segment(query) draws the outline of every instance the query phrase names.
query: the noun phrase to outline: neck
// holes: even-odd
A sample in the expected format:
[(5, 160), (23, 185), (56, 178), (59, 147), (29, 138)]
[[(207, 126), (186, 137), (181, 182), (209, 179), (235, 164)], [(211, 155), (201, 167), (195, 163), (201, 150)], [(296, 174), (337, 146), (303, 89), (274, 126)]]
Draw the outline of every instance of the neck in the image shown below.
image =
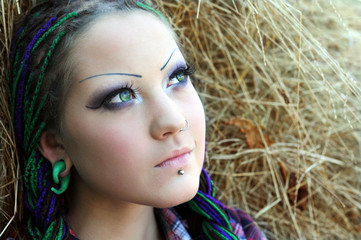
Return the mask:
[(157, 240), (162, 239), (155, 216), (153, 207), (131, 203), (115, 201), (114, 200), (98, 196), (90, 191), (76, 188), (71, 193), (71, 202), (69, 205), (69, 209), (68, 220), (70, 225), (76, 236), (80, 239), (92, 240), (95, 239), (128, 239)]

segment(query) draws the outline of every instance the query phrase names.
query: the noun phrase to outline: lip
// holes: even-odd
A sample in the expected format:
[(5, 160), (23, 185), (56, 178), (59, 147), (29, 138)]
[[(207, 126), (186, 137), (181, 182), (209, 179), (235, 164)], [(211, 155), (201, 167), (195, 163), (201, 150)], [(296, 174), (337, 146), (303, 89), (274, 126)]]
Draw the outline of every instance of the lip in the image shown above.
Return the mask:
[(193, 150), (187, 147), (186, 147), (181, 149), (172, 151), (172, 153), (163, 161), (155, 166), (156, 167), (162, 168), (163, 167), (181, 167), (185, 165), (188, 161), (192, 151)]

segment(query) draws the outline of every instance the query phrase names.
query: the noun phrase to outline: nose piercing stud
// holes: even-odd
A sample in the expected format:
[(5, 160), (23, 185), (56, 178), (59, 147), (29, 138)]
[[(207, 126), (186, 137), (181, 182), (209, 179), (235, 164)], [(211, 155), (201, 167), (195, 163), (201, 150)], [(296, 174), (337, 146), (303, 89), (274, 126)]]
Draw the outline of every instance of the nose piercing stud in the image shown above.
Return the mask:
[(184, 170), (179, 170), (178, 173), (178, 175), (184, 175)]
[(185, 119), (186, 124), (184, 128), (180, 129), (180, 131), (184, 131), (188, 129), (189, 127), (189, 123), (187, 119)]

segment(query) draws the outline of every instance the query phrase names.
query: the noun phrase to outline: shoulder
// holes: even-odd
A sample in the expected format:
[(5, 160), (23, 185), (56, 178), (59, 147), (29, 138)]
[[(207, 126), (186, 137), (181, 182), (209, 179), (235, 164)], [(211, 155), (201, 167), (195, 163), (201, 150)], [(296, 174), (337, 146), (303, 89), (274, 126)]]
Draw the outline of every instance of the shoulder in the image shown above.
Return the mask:
[(235, 209), (227, 206), (225, 206), (226, 213), (228, 214), (228, 217), (232, 228), (237, 237), (241, 240), (266, 240), (265, 236), (261, 231), (255, 222), (248, 214), (243, 211), (239, 209)]

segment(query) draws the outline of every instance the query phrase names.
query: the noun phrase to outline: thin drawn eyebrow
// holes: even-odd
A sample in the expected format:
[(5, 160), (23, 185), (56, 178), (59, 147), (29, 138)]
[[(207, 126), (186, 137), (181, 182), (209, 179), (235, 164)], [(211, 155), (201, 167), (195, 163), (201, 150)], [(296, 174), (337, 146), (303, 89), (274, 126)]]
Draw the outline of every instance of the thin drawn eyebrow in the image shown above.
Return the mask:
[(175, 48), (172, 52), (170, 56), (164, 65), (160, 70), (161, 71), (166, 67), (172, 57), (174, 53), (178, 48)]
[(91, 76), (79, 81), (79, 83), (81, 83), (85, 81), (86, 80), (102, 76), (118, 75), (132, 76), (133, 77), (142, 78), (142, 75), (135, 74), (123, 73), (103, 73), (105, 74), (100, 74)]

